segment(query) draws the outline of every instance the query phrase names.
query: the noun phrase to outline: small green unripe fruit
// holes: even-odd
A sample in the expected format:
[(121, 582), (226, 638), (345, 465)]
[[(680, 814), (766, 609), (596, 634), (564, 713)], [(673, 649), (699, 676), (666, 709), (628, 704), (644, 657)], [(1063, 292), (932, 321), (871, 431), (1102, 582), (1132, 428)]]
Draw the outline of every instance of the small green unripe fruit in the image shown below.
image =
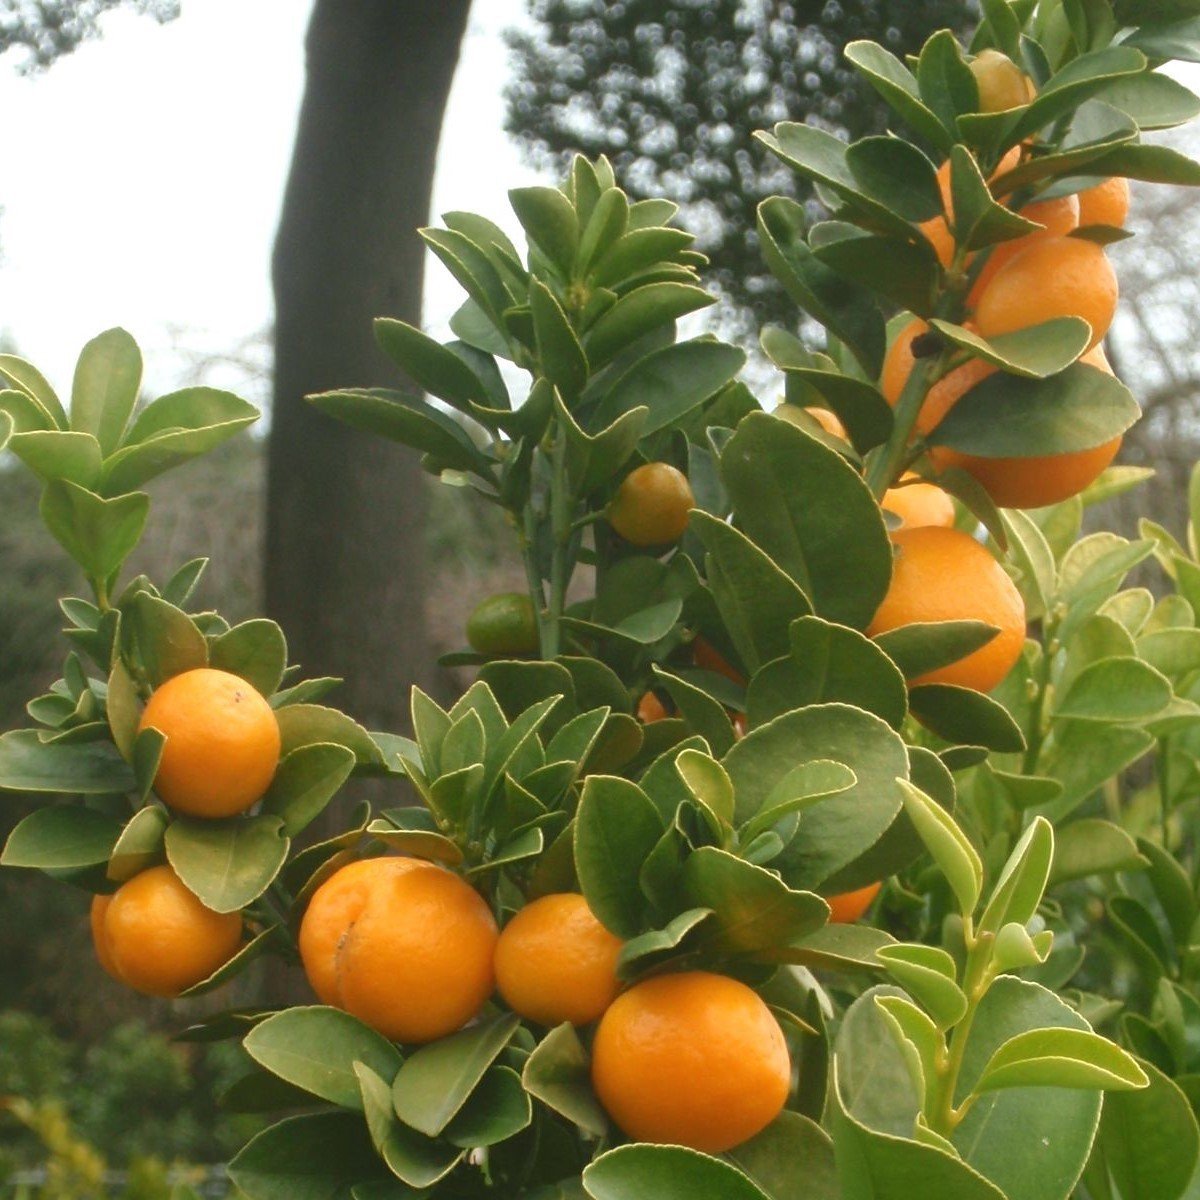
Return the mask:
[(996, 50), (989, 49), (983, 51), (973, 59), (969, 65), (977, 83), (980, 102), (979, 111), (985, 113), (1000, 112), (1028, 104), (1034, 98), (1035, 92), (1032, 82), (1009, 57)]
[(498, 655), (531, 654), (538, 652), (540, 645), (537, 616), (530, 598), (522, 593), (501, 593), (486, 598), (471, 613), (466, 626), (467, 639), (471, 647), (481, 654)]

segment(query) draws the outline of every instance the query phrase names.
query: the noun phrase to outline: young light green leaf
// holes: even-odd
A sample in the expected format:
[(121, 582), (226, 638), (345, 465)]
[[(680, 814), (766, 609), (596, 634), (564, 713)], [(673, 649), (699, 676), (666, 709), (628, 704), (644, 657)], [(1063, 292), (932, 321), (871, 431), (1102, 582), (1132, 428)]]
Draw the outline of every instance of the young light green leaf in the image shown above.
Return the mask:
[(950, 814), (907, 780), (897, 778), (896, 782), (903, 795), (904, 808), (929, 852), (945, 875), (958, 900), (961, 911), (965, 918), (971, 916), (979, 899), (983, 880), (983, 867), (977, 852)]
[(1031, 1030), (1017, 1035), (1006, 1042), (992, 1055), (976, 1086), (977, 1093), (1012, 1087), (1041, 1086), (1087, 1088), (1122, 1091), (1145, 1088), (1150, 1080), (1134, 1058), (1114, 1043), (1090, 1031), (1065, 1028)]

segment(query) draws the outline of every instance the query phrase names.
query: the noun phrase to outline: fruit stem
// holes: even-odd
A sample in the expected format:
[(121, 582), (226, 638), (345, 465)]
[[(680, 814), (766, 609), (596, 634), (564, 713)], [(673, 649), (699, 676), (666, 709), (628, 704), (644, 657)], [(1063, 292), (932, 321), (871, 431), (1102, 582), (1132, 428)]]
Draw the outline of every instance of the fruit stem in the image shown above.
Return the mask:
[(1043, 727), (1047, 695), (1050, 685), (1051, 662), (1052, 656), (1048, 649), (1056, 639), (1056, 624), (1048, 613), (1044, 620), (1043, 641), (1044, 648), (1039, 666), (1037, 682), (1038, 690), (1032, 713), (1026, 748), (1022, 762), (1022, 773), (1026, 775), (1036, 774), (1038, 761), (1044, 740)]
[(533, 602), (539, 633), (539, 643), (542, 648), (543, 657), (552, 657), (545, 652), (549, 641), (545, 596), (543, 590), (540, 570), (536, 557), (536, 537), (537, 521), (533, 503), (530, 499), (525, 505), (522, 527), (520, 531), (520, 541), (528, 588)]

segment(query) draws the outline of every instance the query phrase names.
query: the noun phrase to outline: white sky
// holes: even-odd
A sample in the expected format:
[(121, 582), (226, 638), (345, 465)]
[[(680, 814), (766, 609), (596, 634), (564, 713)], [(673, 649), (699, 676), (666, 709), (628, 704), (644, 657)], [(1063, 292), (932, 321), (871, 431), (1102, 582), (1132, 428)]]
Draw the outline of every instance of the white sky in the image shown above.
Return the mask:
[[(0, 58), (0, 122), (5, 132), (0, 171), (0, 333), (66, 392), (76, 354), (87, 338), (112, 325), (125, 325), (143, 347), (149, 391), (176, 387), (192, 356), (226, 355), (268, 327), (272, 319), (269, 261), (304, 81), (303, 38), (310, 7), (307, 0), (184, 0), (182, 16), (166, 25), (119, 10), (105, 18), (103, 35), (35, 76), (20, 76), (11, 62)], [(525, 0), (475, 0), (449, 106), (442, 144), (470, 144), (471, 159), (445, 157), (439, 164), (433, 209), (473, 208), (512, 228), (505, 192), (532, 179), (501, 127), (500, 92), (509, 74), (502, 30), (524, 20)], [(458, 303), (458, 288), (431, 257), (427, 275), (426, 324), (440, 326)], [(222, 381), (257, 401), (264, 399), (255, 382), (234, 374)], [(263, 362), (266, 350), (251, 347), (250, 356)]]

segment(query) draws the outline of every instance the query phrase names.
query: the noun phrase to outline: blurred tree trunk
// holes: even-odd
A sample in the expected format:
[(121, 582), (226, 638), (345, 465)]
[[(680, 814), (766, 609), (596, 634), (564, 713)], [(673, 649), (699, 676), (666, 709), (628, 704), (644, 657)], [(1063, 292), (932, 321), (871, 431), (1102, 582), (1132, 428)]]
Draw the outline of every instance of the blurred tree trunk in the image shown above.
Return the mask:
[(391, 386), (399, 375), (373, 343), (371, 318), (389, 314), (420, 323), (424, 249), (414, 230), (427, 222), (440, 129), (470, 5), (468, 0), (446, 0), (434, 5), (403, 0), (316, 0), (307, 35), (307, 81), (274, 253), (273, 282), (276, 304), (274, 402), (269, 447), (266, 578), (266, 609), (285, 627), (294, 660), (302, 663), (306, 675), (339, 675), (347, 680), (335, 701), (370, 728), (399, 729), (407, 722), (409, 684), (428, 680), (433, 671), (425, 632), (423, 531), (426, 488), (415, 454), (356, 432), (310, 408), (303, 395), (344, 386)]

